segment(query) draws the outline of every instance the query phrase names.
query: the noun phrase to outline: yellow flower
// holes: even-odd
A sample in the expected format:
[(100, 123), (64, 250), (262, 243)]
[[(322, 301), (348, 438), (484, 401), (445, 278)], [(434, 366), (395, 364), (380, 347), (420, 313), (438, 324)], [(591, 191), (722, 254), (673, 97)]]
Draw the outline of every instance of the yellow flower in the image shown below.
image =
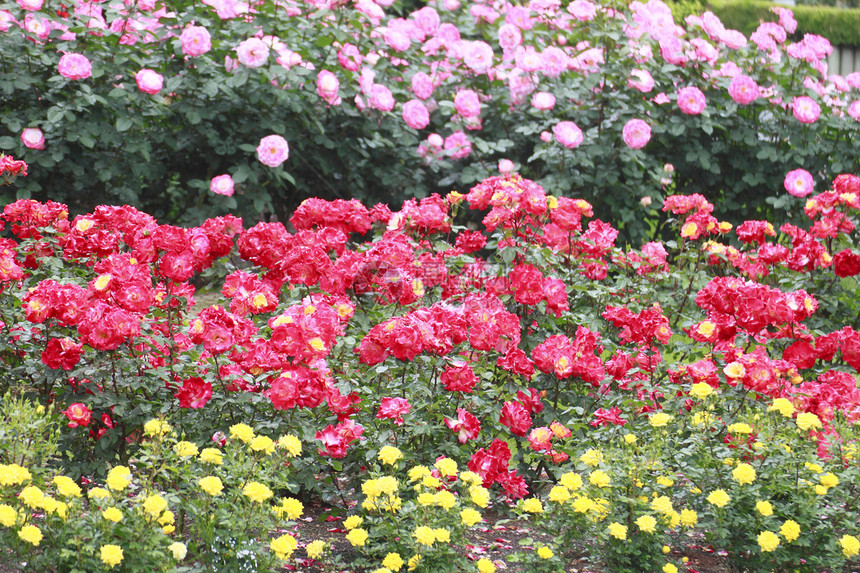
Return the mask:
[(186, 557), (187, 553), (187, 548), (185, 544), (181, 542), (174, 542), (167, 548), (172, 552), (173, 558), (177, 561), (181, 561)]
[(735, 423), (728, 426), (727, 429), (730, 433), (737, 434), (748, 434), (752, 433), (752, 428), (749, 424), (743, 423)]
[(667, 426), (673, 417), (668, 414), (660, 412), (652, 415), (649, 419), (649, 424), (653, 427), (658, 428)]
[(175, 524), (175, 516), (172, 511), (167, 510), (157, 519), (158, 523), (163, 526)]
[(481, 558), (476, 562), (477, 568), (479, 573), (495, 573), (496, 567), (491, 560), (485, 558)]
[(411, 482), (421, 481), (425, 477), (430, 475), (430, 470), (426, 466), (420, 465), (411, 468), (408, 472), (408, 477)]
[(692, 385), (689, 394), (693, 397), (699, 400), (704, 400), (714, 392), (713, 387), (706, 383), (700, 382)]
[(593, 500), (586, 496), (579, 496), (574, 499), (573, 506), (574, 511), (578, 513), (586, 513), (597, 508)]
[(781, 525), (780, 533), (789, 543), (795, 541), (799, 536), (801, 532), (801, 529), (798, 523), (792, 520), (788, 520)]
[(674, 511), (671, 501), (668, 496), (660, 496), (653, 499), (650, 504), (651, 509), (654, 511), (664, 515), (671, 515)]
[(579, 459), (586, 465), (590, 467), (596, 467), (605, 460), (601, 451), (594, 449), (589, 449), (581, 455)]
[(294, 498), (282, 498), (279, 505), (274, 507), (273, 510), (279, 517), (285, 517), (289, 520), (294, 520), (300, 518), (303, 512), (303, 504), (298, 500)]
[(420, 526), (415, 529), (413, 534), (417, 542), (420, 544), (428, 546), (432, 546), (436, 539), (435, 533), (433, 529), (429, 527), (425, 526)]
[(829, 489), (838, 485), (839, 484), (839, 480), (837, 476), (830, 472), (819, 476), (819, 480), (821, 485)]
[(216, 496), (220, 495), (223, 489), (223, 484), (219, 477), (215, 476), (206, 476), (198, 480), (198, 484), (205, 492), (211, 496)]
[(768, 531), (764, 531), (759, 534), (757, 540), (762, 552), (772, 552), (780, 545), (779, 537), (775, 533)]
[(266, 436), (256, 436), (251, 440), (250, 445), (251, 450), (255, 452), (263, 452), (269, 455), (273, 454), (275, 450), (275, 445), (272, 439)]
[(741, 485), (751, 484), (755, 481), (756, 477), (755, 469), (751, 465), (744, 463), (739, 463), (732, 472), (733, 478)]
[(123, 559), (123, 550), (118, 545), (108, 544), (100, 547), (100, 560), (106, 565), (112, 568), (121, 563)]
[(822, 485), (816, 485), (814, 488), (815, 493), (818, 495), (822, 496), (827, 494), (829, 489)]
[(399, 484), (397, 479), (391, 476), (383, 476), (377, 479), (377, 483), (380, 491), (387, 494), (394, 494), (398, 490)]
[(424, 507), (435, 505), (436, 501), (436, 495), (428, 492), (423, 492), (418, 495), (417, 500), (418, 504)]
[(58, 494), (64, 497), (82, 497), (82, 492), (79, 486), (70, 478), (61, 475), (53, 477), (53, 482), (57, 487)]
[(860, 552), (860, 541), (857, 537), (850, 535), (844, 535), (839, 541), (842, 548), (843, 554), (846, 558), (850, 558), (859, 554)]
[(409, 571), (414, 571), (419, 565), (421, 561), (421, 555), (419, 554), (414, 555), (408, 560), (407, 565)]
[(106, 483), (108, 488), (114, 491), (123, 491), (130, 483), (132, 478), (130, 470), (124, 466), (116, 466), (110, 470), (107, 476)]
[(605, 472), (601, 470), (595, 470), (590, 474), (589, 478), (589, 482), (597, 487), (604, 488), (609, 486), (611, 482), (610, 476)]
[(634, 444), (637, 440), (637, 438), (633, 433), (628, 433), (624, 435), (624, 439), (627, 444), (630, 445)]
[(554, 502), (559, 503), (563, 503), (569, 500), (571, 496), (570, 492), (567, 488), (563, 486), (557, 485), (558, 486), (553, 486), (548, 495), (548, 500)]
[(482, 521), (482, 517), (479, 512), (471, 508), (465, 508), (460, 513), (462, 523), (468, 527), (470, 527)]
[(88, 490), (88, 497), (95, 500), (104, 499), (110, 498), (110, 493), (103, 488), (96, 487)]
[(449, 458), (443, 457), (436, 461), (434, 465), (439, 470), (440, 474), (444, 477), (449, 477), (457, 475), (457, 463)]
[(305, 548), (308, 558), (313, 559), (318, 559), (322, 556), (324, 551), (326, 547), (326, 543), (321, 540), (316, 540), (307, 544)]
[(540, 558), (545, 559), (551, 559), (554, 555), (553, 551), (549, 547), (545, 546), (541, 546), (541, 547), (537, 549), (537, 554)]
[(721, 508), (725, 507), (731, 500), (730, 496), (722, 489), (718, 489), (711, 492), (706, 499), (710, 503), (715, 506)]
[(231, 438), (236, 438), (246, 444), (250, 442), (254, 437), (254, 433), (253, 428), (243, 423), (233, 425), (229, 429)]
[(583, 482), (582, 477), (578, 474), (571, 472), (569, 472), (562, 475), (559, 480), (559, 483), (566, 488), (571, 491), (576, 491), (583, 486)]
[(30, 471), (17, 464), (12, 464), (8, 465), (0, 464), (0, 486), (20, 485), (22, 483), (31, 479)]
[(199, 453), (199, 458), (202, 462), (207, 463), (211, 463), (215, 465), (222, 465), (223, 461), (223, 455), (221, 451), (216, 448), (205, 448)]
[(374, 479), (370, 479), (362, 483), (362, 491), (365, 496), (372, 499), (378, 497), (382, 492), (380, 487), (378, 481)]
[(489, 503), (489, 491), (482, 486), (478, 485), (469, 486), (469, 493), (471, 501), (476, 505), (483, 508), (487, 507)]
[(654, 533), (657, 522), (653, 516), (647, 515), (642, 515), (634, 521), (641, 531), (645, 533)]
[(195, 456), (199, 453), (198, 447), (194, 444), (190, 442), (186, 441), (180, 441), (174, 445), (173, 449), (177, 456), (183, 458), (188, 457)]
[(773, 512), (772, 504), (768, 501), (758, 501), (756, 504), (756, 508), (759, 513), (763, 516), (772, 516)]
[(793, 404), (788, 400), (784, 398), (777, 398), (773, 400), (772, 406), (768, 407), (768, 411), (777, 411), (783, 416), (787, 418), (791, 418), (795, 411)]
[(680, 524), (686, 527), (694, 527), (698, 522), (698, 516), (696, 511), (688, 509), (682, 509), (679, 516), (680, 520)]
[(433, 530), (435, 540), (439, 542), (446, 543), (450, 542), (450, 531), (444, 528), (437, 528)]
[(286, 435), (279, 438), (277, 444), (278, 448), (286, 450), (291, 456), (296, 457), (301, 455), (302, 449), (301, 441), (296, 436), (290, 435)]
[(615, 522), (609, 524), (608, 529), (610, 535), (622, 541), (627, 539), (627, 533), (628, 529), (627, 526)]
[(147, 497), (143, 503), (143, 508), (145, 512), (154, 518), (157, 518), (167, 507), (167, 502), (164, 498), (157, 494), (154, 494)]
[(469, 471), (461, 472), (459, 477), (462, 482), (471, 485), (480, 485), (483, 483), (483, 479), (477, 474), (473, 472)]
[(172, 534), (175, 530), (175, 526), (172, 524), (162, 527), (162, 530), (163, 534), (168, 535)]
[(671, 552), (671, 548), (667, 545), (664, 545), (662, 548), (662, 552), (663, 554), (667, 554)]
[(349, 517), (345, 520), (343, 525), (345, 529), (350, 530), (360, 527), (363, 523), (363, 519), (360, 516), (354, 515)]
[(402, 568), (405, 563), (401, 556), (397, 553), (388, 553), (383, 560), (382, 565), (386, 568), (392, 571), (398, 571)]
[(158, 419), (152, 419), (144, 424), (144, 434), (159, 439), (165, 436), (171, 429), (167, 423)]
[(527, 513), (543, 513), (543, 507), (540, 501), (536, 498), (527, 498), (522, 501), (522, 510)]
[(389, 465), (393, 465), (403, 457), (402, 452), (398, 448), (391, 446), (384, 446), (378, 451), (377, 458), (385, 464)]
[(243, 495), (255, 502), (260, 503), (272, 497), (273, 493), (267, 486), (258, 482), (250, 481), (243, 489)]
[(270, 542), (270, 548), (279, 560), (286, 560), (290, 557), (297, 547), (297, 543), (296, 538), (288, 534), (284, 534)]
[(357, 528), (352, 530), (347, 533), (346, 538), (352, 546), (364, 546), (366, 541), (368, 537), (368, 532), (361, 528)]
[(12, 507), (6, 504), (0, 504), (0, 525), (11, 528), (16, 524), (18, 516), (18, 512)]
[(433, 476), (429, 475), (422, 478), (421, 482), (423, 486), (430, 488), (436, 489), (441, 487), (441, 481), (437, 478)]
[(449, 491), (445, 490), (440, 490), (435, 496), (435, 504), (440, 507), (446, 510), (450, 510), (456, 505), (457, 501), (455, 496)]
[(115, 507), (111, 507), (106, 509), (102, 513), (102, 517), (107, 520), (115, 523), (120, 521), (123, 516), (122, 511)]
[(815, 473), (819, 473), (819, 474), (823, 472), (823, 468), (818, 464), (806, 461), (804, 465), (805, 468)]
[(805, 431), (812, 429), (821, 429), (822, 425), (821, 421), (817, 415), (810, 413), (800, 413), (796, 419), (796, 424), (798, 428)]
[(33, 545), (38, 546), (43, 537), (41, 531), (36, 526), (30, 525), (26, 525), (18, 531), (18, 537), (24, 541)]
[(20, 492), (19, 497), (26, 505), (33, 509), (41, 508), (44, 495), (42, 491), (37, 487), (32, 485), (26, 487)]
[(677, 568), (674, 564), (668, 563), (662, 568), (663, 573), (678, 573), (678, 569)]
[(736, 379), (741, 378), (745, 375), (746, 371), (744, 365), (739, 362), (735, 361), (728, 364), (724, 367), (723, 371), (728, 378)]
[(661, 486), (665, 487), (669, 487), (673, 486), (675, 482), (670, 478), (664, 476), (660, 476), (656, 478), (656, 483)]

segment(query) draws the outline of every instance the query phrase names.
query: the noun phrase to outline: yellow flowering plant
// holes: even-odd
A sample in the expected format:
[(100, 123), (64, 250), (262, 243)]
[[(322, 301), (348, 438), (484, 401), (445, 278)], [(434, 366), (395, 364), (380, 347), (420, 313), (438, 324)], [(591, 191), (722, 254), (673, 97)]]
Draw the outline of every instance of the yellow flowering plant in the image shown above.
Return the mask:
[[(410, 564), (409, 570), (435, 572), (471, 571), (475, 568), (466, 557), (465, 536), (467, 531), (479, 525), (483, 518), (482, 513), (489, 503), (489, 493), (482, 485), (482, 478), (459, 467), (454, 460), (444, 457), (437, 459), (433, 466), (402, 464), (398, 460), (410, 458), (391, 446), (385, 446), (378, 455), (379, 468), (366, 475), (361, 484), (360, 512), (345, 519), (346, 541), (362, 555), (359, 564), (373, 570), (380, 568), (395, 570)], [(533, 500), (531, 508), (537, 512), (540, 505), (539, 500)]]

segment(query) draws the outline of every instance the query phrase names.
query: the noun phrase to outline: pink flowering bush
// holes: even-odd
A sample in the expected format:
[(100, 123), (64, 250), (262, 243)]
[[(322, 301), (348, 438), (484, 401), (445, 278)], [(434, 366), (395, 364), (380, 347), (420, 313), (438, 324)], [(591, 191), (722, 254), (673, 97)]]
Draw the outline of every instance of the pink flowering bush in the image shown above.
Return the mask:
[[(249, 7), (220, 2), (93, 4), (74, 2), (61, 10), (38, 1), (10, 3), (0, 10), (0, 36), (5, 60), (0, 148), (42, 167), (18, 187), (21, 195), (67, 202), (74, 216), (104, 203), (131, 203), (162, 220), (192, 225), (228, 212), (259, 221), (276, 216), (284, 221), (305, 196), (364, 200), (421, 198), (455, 188), (462, 192), (494, 173), (499, 160), (508, 159), (540, 184), (586, 198), (603, 219), (618, 212), (620, 236), (638, 243), (656, 239), (661, 201), (674, 192), (700, 193), (725, 206), (727, 218), (739, 224), (749, 211), (795, 224), (801, 221), (779, 189), (788, 172), (804, 168), (821, 185), (856, 164), (850, 142), (858, 138), (858, 75), (834, 76), (825, 68), (830, 42), (818, 36), (793, 37), (796, 24), (787, 9), (779, 9), (750, 36), (728, 29), (709, 11), (680, 21), (661, 1), (608, 4), (579, 0), (570, 4), (442, 2), (404, 11), (388, 2), (259, 4)], [(294, 154), (256, 153), (259, 140), (274, 134), (284, 138)], [(234, 181), (234, 195), (212, 193), (209, 182), (225, 173)], [(647, 122), (650, 138), (640, 128), (632, 146), (630, 120)], [(26, 129), (38, 129), (45, 139), (22, 135)], [(674, 166), (668, 179), (663, 166)]]

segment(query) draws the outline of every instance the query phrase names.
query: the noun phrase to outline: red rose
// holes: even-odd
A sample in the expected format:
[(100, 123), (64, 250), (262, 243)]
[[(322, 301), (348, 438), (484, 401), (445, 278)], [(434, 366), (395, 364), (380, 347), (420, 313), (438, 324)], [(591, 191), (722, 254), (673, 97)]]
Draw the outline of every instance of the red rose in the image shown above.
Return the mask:
[(86, 426), (90, 423), (91, 417), (91, 412), (89, 408), (82, 403), (72, 403), (68, 409), (62, 412), (70, 421), (68, 427), (73, 428)]
[(835, 255), (832, 262), (834, 271), (835, 274), (840, 277), (845, 277), (854, 276), (860, 273), (860, 256), (849, 249), (844, 249)]
[(183, 385), (175, 395), (179, 402), (180, 407), (197, 409), (203, 408), (212, 396), (212, 385), (198, 377), (191, 377), (183, 381)]

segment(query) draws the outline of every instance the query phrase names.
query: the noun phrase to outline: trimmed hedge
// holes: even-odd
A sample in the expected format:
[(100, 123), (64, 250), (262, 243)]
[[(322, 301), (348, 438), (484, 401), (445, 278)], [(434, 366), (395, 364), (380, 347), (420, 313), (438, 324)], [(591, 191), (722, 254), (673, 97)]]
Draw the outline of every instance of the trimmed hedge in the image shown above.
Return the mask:
[[(793, 12), (798, 24), (796, 33), (800, 38), (804, 34), (816, 34), (826, 37), (834, 45), (860, 46), (860, 9), (843, 9), (831, 7), (798, 5), (789, 7)], [(735, 0), (725, 1), (717, 0), (708, 2), (708, 9), (718, 16), (727, 28), (739, 30), (748, 36), (755, 30), (761, 21), (777, 21), (777, 16), (769, 9), (779, 4), (749, 0)]]

